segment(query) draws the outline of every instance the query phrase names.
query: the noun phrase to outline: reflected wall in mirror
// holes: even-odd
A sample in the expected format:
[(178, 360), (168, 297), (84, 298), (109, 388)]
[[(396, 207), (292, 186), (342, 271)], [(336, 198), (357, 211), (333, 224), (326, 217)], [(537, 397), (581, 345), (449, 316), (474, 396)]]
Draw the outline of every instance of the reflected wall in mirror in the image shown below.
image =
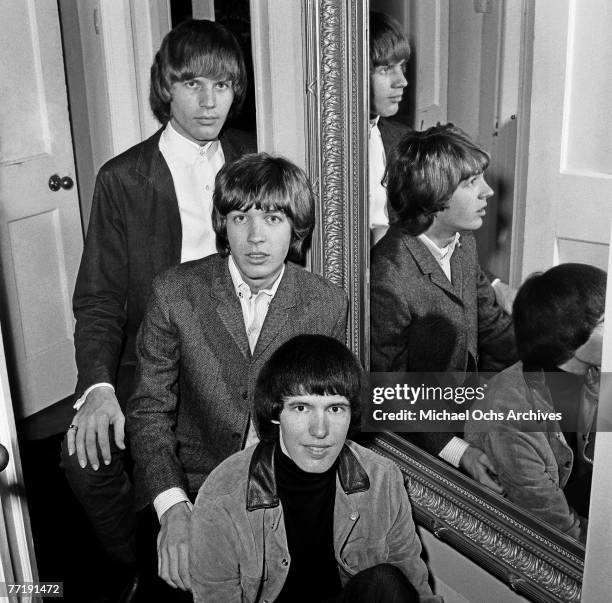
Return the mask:
[[(602, 4), (592, 16), (571, 10), (571, 3), (565, 1), (557, 12), (548, 4), (497, 2), (478, 4), (470, 1), (425, 3), (370, 0), (370, 8), (396, 17), (411, 42), (412, 52), (407, 71), (408, 84), (395, 119), (419, 131), (439, 121), (456, 123), (492, 155), (486, 175), (495, 195), (489, 204), (484, 224), (476, 233), (480, 265), (517, 288), (531, 272), (567, 262), (581, 262), (606, 270), (611, 207), (601, 200), (611, 198), (608, 152), (598, 146), (602, 123), (610, 123), (605, 107), (604, 57), (590, 63), (586, 46), (593, 44), (592, 31), (605, 41), (601, 23), (610, 19)], [(554, 528), (540, 531), (534, 517), (505, 502), (494, 493), (465, 478), (447, 464), (443, 481), (469, 485), (470, 497), (492, 507), (512, 509), (513, 522), (519, 521), (528, 540), (556, 533)], [(581, 545), (576, 541), (574, 546), (560, 531), (549, 549), (576, 553), (570, 565), (554, 577), (547, 588), (551, 600), (579, 600)], [(418, 514), (427, 506), (433, 518), (445, 513), (446, 485), (442, 486), (444, 497), (430, 488), (436, 479), (424, 486), (408, 482)], [(411, 476), (439, 472), (443, 462), (425, 454), (420, 461), (426, 463)], [(457, 515), (449, 525), (449, 516), (438, 526), (465, 533), (463, 510), (454, 509)], [(574, 490), (582, 502), (581, 514), (588, 515), (588, 485), (580, 483)], [(524, 550), (506, 562), (516, 569), (523, 566), (530, 553)], [(584, 110), (585, 104), (577, 101), (580, 85), (589, 89), (589, 111)], [(537, 572), (525, 572), (526, 584), (540, 582)], [(587, 151), (587, 132), (601, 152)], [(539, 600), (548, 600), (544, 594), (535, 595), (519, 584), (519, 590)], [(372, 325), (376, 324), (376, 296), (372, 296)], [(376, 281), (376, 263), (372, 264), (371, 282)], [(516, 585), (516, 580), (508, 573), (504, 579)], [(496, 556), (502, 551), (494, 547), (487, 549)], [(568, 435), (576, 437), (576, 428), (570, 426)], [(411, 459), (414, 451), (409, 448), (405, 459)], [(577, 472), (578, 455), (571, 468)], [(392, 370), (409, 370), (409, 365)], [(559, 35), (553, 45), (551, 36)], [(437, 336), (433, 324), (432, 339)]]

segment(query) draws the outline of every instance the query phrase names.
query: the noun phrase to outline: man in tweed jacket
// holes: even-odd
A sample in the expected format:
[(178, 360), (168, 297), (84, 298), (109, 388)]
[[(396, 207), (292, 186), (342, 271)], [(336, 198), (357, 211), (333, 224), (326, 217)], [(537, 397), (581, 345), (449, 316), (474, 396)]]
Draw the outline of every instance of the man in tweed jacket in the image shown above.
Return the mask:
[(172, 586), (189, 590), (187, 531), (192, 501), (207, 475), (224, 459), (259, 438), (251, 421), (254, 385), (259, 369), (283, 342), (302, 333), (329, 335), (341, 340), (345, 337), (347, 302), (345, 293), (322, 278), (286, 260), (287, 256), (299, 258), (314, 226), (313, 196), (304, 173), (288, 161), (263, 154), (246, 156), (219, 171), (214, 194), (213, 224), (223, 253), (177, 266), (155, 279), (152, 294), (137, 340), (138, 361), (135, 392), (128, 405), (128, 429), (135, 465), (136, 496), (140, 507), (152, 502), (161, 524), (158, 546), (160, 576)]

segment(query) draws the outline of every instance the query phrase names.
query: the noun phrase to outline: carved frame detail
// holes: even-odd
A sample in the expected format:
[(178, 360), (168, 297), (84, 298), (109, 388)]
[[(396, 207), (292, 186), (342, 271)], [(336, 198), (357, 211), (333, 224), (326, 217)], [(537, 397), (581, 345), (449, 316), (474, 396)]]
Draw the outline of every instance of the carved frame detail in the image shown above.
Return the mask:
[(543, 602), (566, 602), (579, 603), (583, 569), (584, 548), (574, 540), (528, 516), (512, 504), (494, 493), (480, 489), (475, 492), (474, 483), (458, 472), (395, 434), (383, 434), (375, 438), (372, 449), (396, 462), (406, 477), (406, 485), (413, 508), (416, 522), (502, 580), (518, 593), (534, 601)]
[(346, 290), (349, 299), (348, 344), (363, 360), (367, 362), (366, 325), (368, 295), (364, 275), (368, 265), (367, 184), (365, 172), (367, 141), (364, 125), (367, 113), (367, 88), (364, 78), (368, 68), (364, 58), (366, 5), (345, 0), (307, 0), (303, 3), (305, 35), (304, 64), (306, 73), (307, 167), (317, 198), (317, 227), (313, 239), (312, 268)]

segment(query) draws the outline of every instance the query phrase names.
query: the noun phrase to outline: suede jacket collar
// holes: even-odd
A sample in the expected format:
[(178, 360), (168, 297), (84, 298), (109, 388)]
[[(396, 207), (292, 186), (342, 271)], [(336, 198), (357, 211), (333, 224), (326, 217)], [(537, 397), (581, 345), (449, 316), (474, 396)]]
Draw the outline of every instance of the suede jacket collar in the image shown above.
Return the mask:
[[(276, 485), (273, 460), (276, 443), (260, 442), (253, 453), (249, 468), (247, 488), (247, 511), (253, 511), (259, 509), (279, 506), (279, 498)], [(370, 487), (370, 482), (367, 474), (349, 447), (345, 443), (339, 455), (338, 476), (342, 488), (346, 494), (350, 494), (367, 491)]]

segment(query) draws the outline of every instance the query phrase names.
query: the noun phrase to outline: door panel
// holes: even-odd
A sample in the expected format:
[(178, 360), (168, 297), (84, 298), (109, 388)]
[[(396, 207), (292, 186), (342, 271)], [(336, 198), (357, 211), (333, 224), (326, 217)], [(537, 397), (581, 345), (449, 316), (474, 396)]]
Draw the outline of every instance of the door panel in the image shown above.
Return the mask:
[(27, 416), (71, 394), (76, 380), (72, 337), (73, 325), (70, 302), (82, 249), (82, 234), (76, 186), (51, 192), (48, 182), (51, 175), (75, 178), (57, 6), (56, 2), (0, 2), (0, 19), (3, 47), (0, 63), (0, 93), (3, 109), (0, 113), (0, 267), (2, 289), (2, 318), (13, 381), (13, 396), (17, 418)]
[(577, 0), (547, 1), (535, 3), (529, 142), (527, 163), (528, 171), (525, 199), (524, 236), (520, 266), (521, 281), (532, 271), (544, 269), (561, 262), (588, 262), (606, 268), (612, 210), (612, 147), (609, 134), (612, 124), (609, 102), (612, 92), (612, 83), (608, 75), (612, 69), (612, 53), (592, 50), (608, 48), (612, 15), (607, 0), (591, 0), (587, 10)]

